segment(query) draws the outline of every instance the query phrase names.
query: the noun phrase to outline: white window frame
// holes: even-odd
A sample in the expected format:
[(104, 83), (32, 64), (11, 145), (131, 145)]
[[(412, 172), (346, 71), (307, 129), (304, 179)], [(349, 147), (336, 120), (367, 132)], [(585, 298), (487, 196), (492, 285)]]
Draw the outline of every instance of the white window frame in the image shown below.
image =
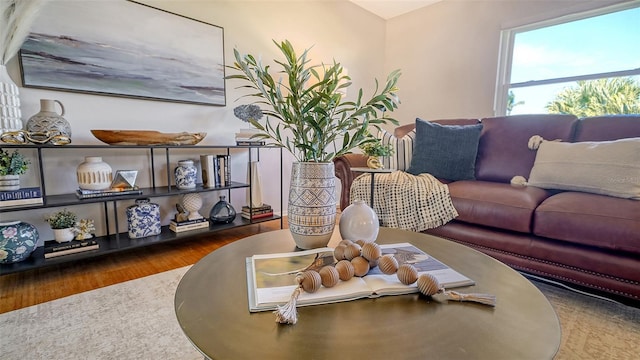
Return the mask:
[(597, 73), (558, 78), (553, 78), (515, 83), (510, 83), (514, 43), (516, 33), (524, 32), (584, 19), (635, 8), (640, 7), (640, 4), (636, 1), (620, 4), (570, 15), (563, 16), (553, 19), (533, 23), (501, 30), (500, 45), (495, 93), (494, 100), (494, 112), (495, 116), (506, 116), (508, 93), (511, 88), (526, 87), (549, 84), (570, 82), (582, 80), (590, 80), (604, 78), (630, 76), (636, 76), (640, 75), (640, 68), (611, 72)]

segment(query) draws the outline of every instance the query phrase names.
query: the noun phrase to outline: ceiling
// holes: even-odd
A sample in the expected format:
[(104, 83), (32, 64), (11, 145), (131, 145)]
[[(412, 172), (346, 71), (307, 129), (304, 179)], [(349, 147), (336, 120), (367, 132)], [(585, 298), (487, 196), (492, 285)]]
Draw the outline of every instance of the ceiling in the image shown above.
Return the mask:
[(379, 16), (384, 19), (389, 19), (438, 2), (442, 0), (348, 0), (353, 3)]

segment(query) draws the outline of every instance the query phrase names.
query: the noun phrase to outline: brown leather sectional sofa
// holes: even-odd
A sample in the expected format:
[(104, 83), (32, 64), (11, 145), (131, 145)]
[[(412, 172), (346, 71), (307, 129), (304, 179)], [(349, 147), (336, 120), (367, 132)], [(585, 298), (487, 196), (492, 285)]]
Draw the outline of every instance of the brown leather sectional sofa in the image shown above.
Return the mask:
[[(459, 217), (443, 226), (425, 232), (461, 243), (486, 253), (520, 271), (572, 284), (640, 305), (640, 200), (636, 200), (576, 191), (547, 190), (530, 186), (514, 186), (509, 183), (516, 174), (528, 178), (537, 154), (526, 146), (532, 135), (539, 135), (546, 139), (559, 139), (564, 142), (607, 141), (628, 138), (640, 137), (640, 116), (606, 116), (579, 119), (571, 115), (520, 115), (513, 116), (476, 119), (440, 120), (441, 124), (475, 124), (479, 121), (483, 124), (475, 167), (475, 180), (447, 181), (454, 206), (459, 213)], [(335, 160), (336, 175), (342, 182), (341, 209), (349, 205), (349, 187), (358, 173), (350, 171), (351, 167), (366, 166), (366, 158), (360, 154), (350, 154)], [(395, 136), (401, 137), (415, 126), (411, 124), (396, 128)]]

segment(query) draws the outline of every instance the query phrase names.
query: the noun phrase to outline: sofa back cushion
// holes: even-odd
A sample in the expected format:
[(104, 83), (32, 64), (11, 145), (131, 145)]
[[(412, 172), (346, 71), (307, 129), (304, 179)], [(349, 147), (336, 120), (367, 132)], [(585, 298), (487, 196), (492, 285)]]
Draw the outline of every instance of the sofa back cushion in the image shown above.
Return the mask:
[(441, 179), (455, 180), (467, 180), (474, 179), (475, 174), (474, 170), (480, 133), (482, 128), (482, 124), (469, 125), (465, 126), (457, 125), (442, 125), (438, 123), (416, 119), (416, 140), (414, 146), (414, 151), (410, 166), (406, 171), (414, 175), (418, 175), (422, 173), (427, 173)]
[(608, 141), (626, 138), (640, 137), (640, 115), (611, 115), (585, 118), (580, 119), (577, 123), (576, 130), (573, 138), (573, 142), (595, 141)]
[(548, 140), (560, 139), (562, 141), (569, 141), (574, 131), (574, 127), (578, 119), (573, 115), (539, 114), (541, 115), (516, 115), (504, 117), (494, 117), (482, 119), (483, 128), (480, 137), (477, 159), (475, 168), (477, 180), (491, 181), (509, 183), (513, 177), (518, 175), (528, 178), (537, 153), (528, 149), (528, 142), (531, 136), (538, 135)]

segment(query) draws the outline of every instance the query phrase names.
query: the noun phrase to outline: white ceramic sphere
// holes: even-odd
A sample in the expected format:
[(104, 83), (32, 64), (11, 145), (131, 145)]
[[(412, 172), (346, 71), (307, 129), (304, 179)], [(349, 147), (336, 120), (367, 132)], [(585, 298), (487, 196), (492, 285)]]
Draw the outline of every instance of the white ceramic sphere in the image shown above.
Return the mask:
[(361, 200), (356, 200), (355, 202), (343, 210), (339, 222), (339, 230), (343, 239), (348, 239), (353, 241), (362, 240), (366, 242), (375, 242), (379, 231), (379, 222), (378, 217), (374, 210)]

